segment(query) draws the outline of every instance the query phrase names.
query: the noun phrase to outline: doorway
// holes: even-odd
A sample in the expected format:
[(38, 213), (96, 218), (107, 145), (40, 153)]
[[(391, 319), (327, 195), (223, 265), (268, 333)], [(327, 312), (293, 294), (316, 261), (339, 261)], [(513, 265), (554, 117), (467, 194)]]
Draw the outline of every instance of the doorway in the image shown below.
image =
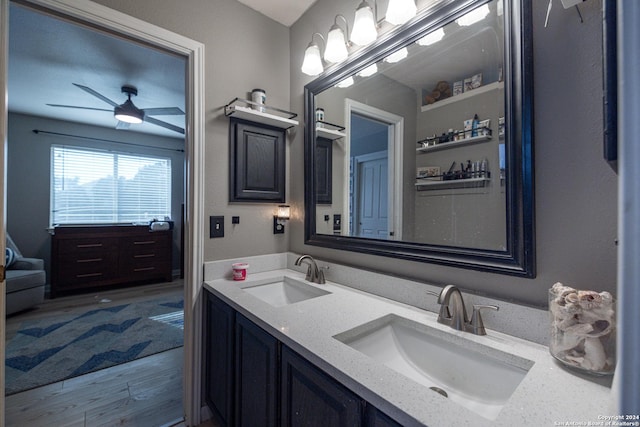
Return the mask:
[[(203, 103), (202, 98), (203, 74), (203, 45), (154, 26), (140, 22), (121, 13), (88, 2), (76, 1), (67, 1), (31, 0), (27, 4), (46, 9), (52, 13), (64, 15), (66, 19), (73, 19), (88, 25), (103, 29), (127, 39), (154, 46), (185, 57), (187, 61), (186, 124), (187, 132), (185, 136), (186, 155), (185, 204), (185, 278), (184, 295), (185, 325), (184, 344), (185, 356), (184, 360), (185, 372), (197, 372), (199, 364), (199, 351), (195, 351), (194, 347), (199, 345), (200, 326), (199, 317), (194, 314), (200, 312), (200, 303), (197, 299), (196, 285), (202, 282), (202, 243), (198, 236), (202, 235), (202, 209), (198, 201), (203, 199), (201, 185), (203, 169)], [(199, 375), (186, 375), (184, 379), (184, 412), (189, 423), (199, 423)], [(2, 39), (7, 41), (9, 0), (0, 0), (3, 33)], [(4, 101), (0, 105), (0, 111), (2, 118), (0, 129), (5, 145), (7, 140), (7, 106)], [(1, 48), (3, 61), (1, 79), (6, 92), (7, 78), (7, 48), (5, 44)], [(2, 378), (4, 381), (4, 347), (0, 351), (2, 370)], [(0, 327), (3, 337), (5, 332), (5, 320), (2, 312)], [(4, 228), (0, 233), (0, 246), (4, 244)], [(5, 297), (4, 292), (0, 297), (0, 304), (4, 307)], [(0, 401), (2, 413), (4, 413), (4, 397)], [(3, 167), (1, 175), (4, 181), (6, 172)]]
[(344, 145), (346, 158), (344, 176), (344, 182), (350, 182), (349, 191), (345, 193), (343, 217), (348, 219), (342, 233), (352, 236), (390, 240), (402, 240), (402, 207), (403, 195), (402, 180), (395, 177), (401, 177), (403, 168), (402, 153), (404, 130), (404, 117), (349, 99), (345, 99), (345, 119), (348, 144)]

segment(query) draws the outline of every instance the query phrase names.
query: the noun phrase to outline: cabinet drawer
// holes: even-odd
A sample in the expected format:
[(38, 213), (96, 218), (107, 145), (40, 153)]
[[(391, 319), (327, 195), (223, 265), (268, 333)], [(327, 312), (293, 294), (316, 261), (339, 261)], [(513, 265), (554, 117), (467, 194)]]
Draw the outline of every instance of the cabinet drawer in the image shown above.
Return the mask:
[(117, 270), (117, 258), (115, 253), (95, 255), (88, 254), (80, 256), (76, 259), (69, 259), (61, 261), (59, 265), (59, 279), (61, 283), (73, 283), (90, 282), (106, 280), (115, 277)]
[(155, 233), (148, 233), (148, 235), (144, 235), (124, 238), (121, 242), (121, 249), (128, 255), (147, 255), (153, 253), (158, 253), (167, 252), (167, 248), (170, 247), (170, 243), (169, 236), (165, 234)]
[(80, 239), (64, 239), (59, 242), (58, 251), (59, 260), (67, 260), (88, 257), (93, 257), (112, 252), (117, 251), (118, 245), (117, 239), (113, 238), (84, 238)]

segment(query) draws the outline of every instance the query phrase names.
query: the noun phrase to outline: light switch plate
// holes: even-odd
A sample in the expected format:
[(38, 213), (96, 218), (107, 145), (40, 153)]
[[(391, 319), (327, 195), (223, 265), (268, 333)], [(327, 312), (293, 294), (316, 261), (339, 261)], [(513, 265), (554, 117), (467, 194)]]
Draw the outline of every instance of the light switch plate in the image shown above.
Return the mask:
[(210, 238), (217, 238), (224, 237), (224, 216), (210, 216)]

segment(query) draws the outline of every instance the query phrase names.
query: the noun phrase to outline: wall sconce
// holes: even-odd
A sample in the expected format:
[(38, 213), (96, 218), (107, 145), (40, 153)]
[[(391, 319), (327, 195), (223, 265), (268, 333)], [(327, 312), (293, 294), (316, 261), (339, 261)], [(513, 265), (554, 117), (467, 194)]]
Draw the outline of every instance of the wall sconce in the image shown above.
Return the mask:
[(338, 16), (344, 20), (347, 34), (349, 33), (348, 23), (345, 17), (339, 14), (334, 18), (334, 24), (330, 29), (327, 38), (326, 47), (324, 55), (324, 59), (328, 62), (336, 63), (345, 60), (348, 56), (347, 43), (345, 35), (342, 29), (338, 26), (337, 22)]
[(405, 46), (397, 51), (391, 54), (384, 59), (385, 62), (390, 63), (396, 63), (404, 59), (408, 56), (408, 50)]
[(378, 72), (377, 64), (375, 63), (371, 65), (358, 72), (357, 75), (361, 77), (368, 77), (373, 75)]
[(484, 19), (490, 12), (488, 5), (485, 4), (469, 12), (456, 20), (456, 23), (460, 26), (469, 26)]
[(336, 84), (336, 87), (341, 88), (346, 88), (352, 86), (354, 83), (355, 82), (352, 76), (350, 76)]
[(390, 23), (394, 25), (398, 25), (403, 24), (415, 16), (417, 12), (417, 8), (414, 0), (389, 0), (388, 7), (385, 16), (385, 20)]
[(420, 39), (416, 42), (419, 45), (424, 46), (428, 46), (433, 44), (439, 41), (444, 37), (445, 33), (443, 28), (438, 28), (438, 29), (428, 34)]
[(322, 58), (320, 53), (320, 49), (317, 43), (313, 41), (313, 36), (318, 35), (325, 43), (324, 37), (319, 33), (313, 33), (311, 41), (305, 51), (303, 62), (301, 70), (304, 74), (311, 76), (316, 76), (323, 72), (324, 68), (322, 62)]
[(276, 215), (274, 215), (273, 227), (273, 234), (284, 234), (284, 222), (290, 219), (290, 205), (279, 205), (277, 209)]
[(366, 0), (363, 0), (358, 7), (356, 11), (353, 28), (351, 36), (351, 40), (355, 45), (364, 46), (376, 40), (377, 36), (376, 21), (377, 23), (377, 4), (374, 0), (375, 16), (374, 15), (374, 11)]

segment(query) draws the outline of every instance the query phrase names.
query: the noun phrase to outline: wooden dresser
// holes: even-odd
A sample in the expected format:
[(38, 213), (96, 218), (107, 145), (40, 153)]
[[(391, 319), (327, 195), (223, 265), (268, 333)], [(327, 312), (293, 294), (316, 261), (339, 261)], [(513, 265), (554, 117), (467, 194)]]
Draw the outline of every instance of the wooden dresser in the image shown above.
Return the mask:
[(52, 238), (51, 279), (51, 298), (66, 294), (81, 292), (97, 288), (106, 288), (152, 281), (172, 281), (172, 230), (150, 231), (148, 226), (70, 226), (55, 228)]

